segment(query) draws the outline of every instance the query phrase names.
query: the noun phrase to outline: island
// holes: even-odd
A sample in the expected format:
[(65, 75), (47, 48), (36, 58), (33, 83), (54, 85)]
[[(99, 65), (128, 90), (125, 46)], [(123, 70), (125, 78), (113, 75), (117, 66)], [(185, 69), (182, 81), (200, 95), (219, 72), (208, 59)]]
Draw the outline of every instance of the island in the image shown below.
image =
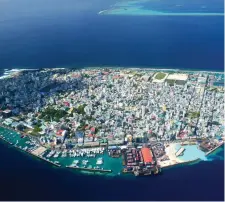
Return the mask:
[(146, 68), (99, 68), (72, 69), (68, 68), (49, 68), (30, 70), (14, 70), (0, 79), (0, 138), (8, 144), (58, 167), (64, 167), (78, 171), (112, 175), (132, 174), (136, 176), (160, 174), (164, 168), (182, 164), (197, 162), (207, 159), (207, 155), (224, 145), (224, 72), (190, 71), (170, 69)]
[(222, 2), (220, 8), (216, 7), (214, 3), (208, 2), (203, 2), (200, 0), (189, 0), (180, 1), (179, 3), (175, 0), (169, 0), (171, 1), (163, 0), (127, 0), (121, 0), (115, 4), (110, 6), (110, 8), (98, 12), (99, 15), (115, 15), (138, 16), (224, 16), (224, 14)]

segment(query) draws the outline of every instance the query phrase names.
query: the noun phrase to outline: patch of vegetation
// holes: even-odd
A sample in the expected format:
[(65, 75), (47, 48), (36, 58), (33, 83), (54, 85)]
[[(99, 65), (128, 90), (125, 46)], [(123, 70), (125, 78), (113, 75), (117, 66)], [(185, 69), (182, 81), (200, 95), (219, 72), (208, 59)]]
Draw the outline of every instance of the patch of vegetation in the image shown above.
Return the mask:
[(189, 112), (188, 115), (188, 117), (192, 118), (190, 119), (199, 118), (200, 114), (200, 112)]
[(47, 107), (49, 108), (45, 109), (46, 110), (42, 112), (39, 118), (42, 119), (43, 119), (47, 122), (48, 120), (48, 122), (52, 120), (52, 121), (56, 121), (58, 122), (59, 120), (67, 115), (67, 112), (63, 110), (59, 109), (55, 109), (52, 107)]
[(214, 92), (212, 91), (217, 92), (219, 91), (218, 88), (215, 87), (208, 90)]
[(84, 79), (85, 78), (89, 78), (90, 76), (87, 74), (83, 74)]
[(84, 115), (85, 113), (84, 108), (87, 106), (84, 104), (82, 105), (80, 105), (76, 110), (77, 113), (80, 114)]
[(42, 131), (42, 129), (38, 126), (36, 125), (33, 130), (30, 134), (34, 136), (39, 136), (40, 134), (38, 133)]
[(167, 80), (166, 82), (170, 85), (174, 85), (175, 81), (176, 80)]
[(33, 132), (38, 133), (42, 131), (42, 130), (39, 126), (35, 126), (33, 130)]
[(106, 87), (108, 88), (112, 88), (113, 86), (114, 85), (110, 84)]
[(166, 75), (165, 73), (160, 72), (156, 74), (155, 79), (160, 80), (164, 79)]

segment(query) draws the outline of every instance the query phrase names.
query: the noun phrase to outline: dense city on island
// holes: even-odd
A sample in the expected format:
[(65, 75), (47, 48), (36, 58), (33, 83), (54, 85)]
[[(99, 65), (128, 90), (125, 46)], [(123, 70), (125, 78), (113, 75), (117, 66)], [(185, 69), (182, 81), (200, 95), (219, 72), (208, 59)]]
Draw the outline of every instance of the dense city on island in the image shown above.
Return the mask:
[[(79, 70), (59, 68), (61, 69), (44, 69), (28, 71), (19, 71), (6, 78), (0, 80), (0, 126), (18, 131), (22, 138), (28, 136), (36, 146), (32, 150), (25, 148), (31, 153), (47, 160), (48, 157), (85, 157), (82, 168), (97, 170), (101, 167), (87, 167), (87, 157), (92, 158), (97, 157), (97, 165), (103, 164), (104, 159), (97, 156), (105, 153), (114, 158), (123, 158), (123, 167), (126, 172), (130, 171), (137, 175), (142, 174), (147, 175), (153, 172), (158, 173), (159, 168), (168, 166), (183, 162), (178, 160), (177, 156), (182, 156), (186, 149), (182, 146), (171, 154), (170, 144), (179, 142), (183, 145), (198, 144), (198, 148), (206, 153), (211, 151), (223, 144), (224, 138), (224, 77), (223, 73), (169, 71), (161, 70), (115, 69), (106, 68), (102, 69), (84, 69)], [(71, 167), (81, 168), (78, 164), (79, 160), (75, 159)], [(47, 151), (49, 152), (46, 158), (43, 154)], [(54, 161), (58, 166), (61, 162)], [(103, 171), (108, 171), (102, 168)]]

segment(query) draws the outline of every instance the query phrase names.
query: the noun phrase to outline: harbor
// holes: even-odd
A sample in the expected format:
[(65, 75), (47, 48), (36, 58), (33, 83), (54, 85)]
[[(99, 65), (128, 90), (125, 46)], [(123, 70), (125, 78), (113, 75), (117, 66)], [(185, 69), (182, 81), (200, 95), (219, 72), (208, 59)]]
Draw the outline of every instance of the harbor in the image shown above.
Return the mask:
[(205, 155), (207, 156), (214, 152), (215, 151), (219, 148), (225, 145), (223, 144), (225, 143), (220, 143), (220, 144), (211, 150), (206, 153)]
[[(120, 147), (122, 148), (114, 147), (109, 147), (109, 150), (103, 147), (101, 148), (88, 148), (82, 149), (78, 151), (63, 152), (59, 152), (52, 150), (47, 149), (43, 146), (39, 146), (34, 140), (29, 141), (29, 136), (23, 137), (19, 134), (14, 132), (10, 132), (9, 129), (5, 129), (1, 128), (4, 132), (0, 132), (0, 138), (5, 142), (15, 147), (16, 148), (26, 152), (33, 156), (42, 160), (54, 166), (59, 167), (64, 167), (72, 169), (79, 171), (85, 171), (95, 173), (100, 173), (113, 175), (126, 174), (132, 174), (136, 176), (143, 175), (153, 175), (157, 174), (161, 172), (161, 168), (166, 168), (171, 167), (177, 165), (182, 165), (191, 163), (196, 162), (202, 160), (201, 158), (196, 158), (189, 160), (183, 160), (179, 158), (183, 156), (178, 153), (183, 153), (187, 150), (183, 147), (192, 146), (197, 146), (190, 142), (190, 144), (174, 143), (172, 144), (173, 152), (166, 146), (166, 154), (170, 154), (170, 160), (160, 161), (161, 158), (156, 159), (155, 153), (158, 153), (154, 149), (154, 157), (152, 152), (148, 149), (149, 154), (142, 154), (146, 148), (140, 146), (137, 148), (133, 147)], [(113, 157), (109, 155), (112, 150), (116, 151), (120, 150), (121, 156)], [(206, 156), (208, 155), (223, 145), (221, 144), (209, 152), (203, 154)], [(158, 147), (153, 146), (153, 148), (159, 150), (163, 146), (158, 145)], [(7, 137), (9, 134), (11, 138)], [(110, 169), (113, 167), (115, 169)]]

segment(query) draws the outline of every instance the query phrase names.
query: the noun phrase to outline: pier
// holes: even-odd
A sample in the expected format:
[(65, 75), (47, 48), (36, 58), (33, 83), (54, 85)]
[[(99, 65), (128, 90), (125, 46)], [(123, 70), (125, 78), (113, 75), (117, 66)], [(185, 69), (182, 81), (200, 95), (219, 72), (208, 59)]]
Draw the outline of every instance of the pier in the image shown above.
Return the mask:
[(11, 145), (13, 144), (4, 138), (0, 136), (0, 139), (6, 142)]
[(88, 168), (84, 168), (69, 166), (65, 166), (68, 168), (74, 169), (87, 171), (94, 172), (110, 173), (112, 173), (112, 170), (104, 170), (100, 169)]
[[(36, 152), (32, 151), (34, 152), (30, 152), (18, 147), (17, 145), (14, 145), (10, 142), (4, 138), (0, 136), (0, 139), (11, 145), (16, 148), (29, 154), (36, 157), (41, 159), (49, 163), (50, 163), (55, 166), (60, 167), (62, 166), (60, 165), (55, 163), (47, 159), (40, 156)], [(36, 151), (43, 153), (46, 149), (43, 147), (39, 147), (39, 148), (34, 151)]]
[(211, 150), (206, 153), (205, 156), (207, 156), (217, 149), (223, 145), (224, 145), (224, 142), (218, 145), (218, 146)]
[(27, 153), (29, 153), (36, 157), (37, 157), (55, 166), (60, 167), (62, 166), (60, 165), (55, 163), (47, 159), (37, 155), (33, 154), (29, 152)]
[(178, 156), (182, 155), (185, 150), (185, 148), (181, 147), (176, 153), (175, 155)]

